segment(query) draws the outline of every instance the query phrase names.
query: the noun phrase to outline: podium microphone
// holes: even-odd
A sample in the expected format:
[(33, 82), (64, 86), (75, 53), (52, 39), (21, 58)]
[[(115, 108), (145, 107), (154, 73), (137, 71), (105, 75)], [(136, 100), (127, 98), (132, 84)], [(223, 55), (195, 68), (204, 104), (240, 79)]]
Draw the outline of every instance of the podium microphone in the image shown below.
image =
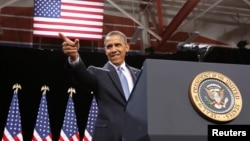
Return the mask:
[(209, 48), (209, 46), (205, 44), (200, 44), (188, 43), (183, 42), (179, 43), (176, 47), (177, 51), (196, 51), (200, 49), (205, 49)]

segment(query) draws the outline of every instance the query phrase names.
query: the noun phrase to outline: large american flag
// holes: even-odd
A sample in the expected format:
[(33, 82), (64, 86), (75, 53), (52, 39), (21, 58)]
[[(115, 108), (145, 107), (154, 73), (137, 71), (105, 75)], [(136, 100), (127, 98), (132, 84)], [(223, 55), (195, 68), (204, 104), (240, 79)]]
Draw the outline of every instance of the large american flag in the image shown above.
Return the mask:
[(46, 94), (43, 94), (41, 100), (40, 104), (36, 121), (36, 124), (34, 129), (32, 141), (52, 141), (52, 136), (50, 127), (50, 123), (48, 111), (47, 105)]
[(79, 141), (80, 139), (79, 131), (78, 129), (77, 120), (74, 107), (74, 103), (71, 95), (68, 100), (65, 114), (62, 128), (60, 134), (60, 136), (59, 141)]
[(94, 129), (94, 125), (97, 117), (98, 111), (97, 103), (96, 102), (95, 98), (93, 98), (89, 112), (87, 124), (85, 129), (84, 134), (83, 141), (92, 141), (92, 138)]
[(34, 5), (34, 15), (33, 34), (43, 36), (51, 36), (58, 37), (58, 32), (62, 32), (64, 34), (69, 37), (77, 38), (81, 39), (100, 40), (102, 39), (103, 14), (104, 12), (104, 4), (103, 0), (45, 0), (35, 0)]
[(14, 92), (11, 103), (8, 114), (6, 125), (4, 129), (4, 133), (2, 139), (2, 141), (23, 141), (22, 129), (21, 122), (21, 118), (20, 114), (19, 105), (18, 97), (16, 92)]

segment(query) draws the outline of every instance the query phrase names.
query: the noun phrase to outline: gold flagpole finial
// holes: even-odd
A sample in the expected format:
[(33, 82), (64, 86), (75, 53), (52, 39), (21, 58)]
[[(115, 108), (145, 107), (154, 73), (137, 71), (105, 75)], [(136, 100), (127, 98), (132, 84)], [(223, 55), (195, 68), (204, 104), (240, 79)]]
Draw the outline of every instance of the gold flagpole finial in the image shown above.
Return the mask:
[(41, 94), (46, 94), (47, 91), (49, 91), (49, 87), (47, 85), (43, 85), (41, 88), (41, 90), (43, 93)]
[(75, 93), (76, 93), (75, 89), (71, 87), (68, 89), (68, 92), (72, 98), (74, 92)]
[(21, 85), (17, 83), (13, 85), (12, 89), (14, 89), (14, 93), (18, 93), (19, 88), (21, 91)]

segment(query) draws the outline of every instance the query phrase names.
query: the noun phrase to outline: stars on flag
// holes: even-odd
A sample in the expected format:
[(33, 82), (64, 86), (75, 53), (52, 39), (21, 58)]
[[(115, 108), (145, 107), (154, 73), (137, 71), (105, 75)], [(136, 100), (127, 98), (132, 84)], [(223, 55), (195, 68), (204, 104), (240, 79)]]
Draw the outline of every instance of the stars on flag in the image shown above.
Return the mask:
[(38, 113), (34, 130), (33, 134), (32, 141), (52, 141), (52, 135), (50, 127), (50, 123), (48, 111), (47, 104), (46, 96), (46, 92), (49, 91), (49, 87), (45, 85), (40, 89), (43, 91), (43, 92), (39, 107)]
[(79, 141), (80, 139), (80, 137), (78, 129), (76, 114), (75, 113), (74, 102), (72, 98), (73, 93), (75, 93), (75, 89), (73, 88), (69, 88), (68, 91), (69, 94), (70, 92), (70, 95), (68, 99), (66, 110), (63, 123), (62, 129), (61, 129), (59, 141)]
[(14, 91), (12, 99), (7, 118), (6, 125), (4, 129), (4, 133), (2, 139), (2, 141), (22, 141), (23, 139), (22, 130), (21, 121), (21, 117), (19, 107), (18, 94), (18, 90), (21, 89), (21, 85), (19, 84), (14, 84), (13, 87)]

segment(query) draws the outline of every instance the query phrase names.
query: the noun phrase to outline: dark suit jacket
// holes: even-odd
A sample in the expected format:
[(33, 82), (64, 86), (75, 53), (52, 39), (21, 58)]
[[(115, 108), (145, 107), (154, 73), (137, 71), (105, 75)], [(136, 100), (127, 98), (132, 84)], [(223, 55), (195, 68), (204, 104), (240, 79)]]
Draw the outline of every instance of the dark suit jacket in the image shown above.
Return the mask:
[[(73, 76), (73, 80), (75, 81), (83, 87), (90, 88), (94, 93), (98, 106), (98, 116), (96, 121), (94, 134), (93, 137), (93, 141), (122, 141), (123, 123), (124, 111), (127, 103), (123, 91), (118, 75), (114, 67), (110, 63), (106, 63), (102, 68), (98, 67), (90, 66), (87, 68), (83, 61), (80, 58), (80, 63), (70, 69), (71, 73), (69, 73)], [(140, 71), (139, 69), (126, 65), (130, 71), (133, 79), (134, 83), (139, 75)]]

